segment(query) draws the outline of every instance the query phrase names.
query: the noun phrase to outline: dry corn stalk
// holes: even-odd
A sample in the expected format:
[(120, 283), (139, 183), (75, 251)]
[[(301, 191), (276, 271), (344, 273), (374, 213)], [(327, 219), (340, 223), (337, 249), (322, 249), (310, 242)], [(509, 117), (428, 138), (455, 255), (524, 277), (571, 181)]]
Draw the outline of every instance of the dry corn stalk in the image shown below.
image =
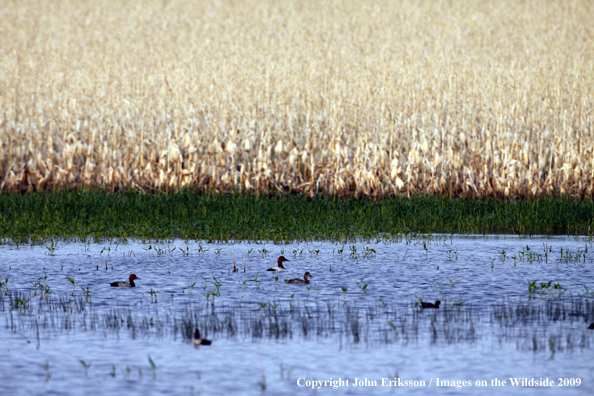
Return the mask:
[(166, 190), (178, 187), (268, 192), (290, 189), (308, 194), (370, 195), (423, 193), (506, 197), (566, 193), (578, 196), (592, 196), (594, 184), (593, 112), (594, 62), (594, 7), (590, 1), (495, 2), (343, 1), (117, 1), (22, 1), (5, 3), (0, 9), (0, 190), (27, 191), (92, 186), (112, 189)]

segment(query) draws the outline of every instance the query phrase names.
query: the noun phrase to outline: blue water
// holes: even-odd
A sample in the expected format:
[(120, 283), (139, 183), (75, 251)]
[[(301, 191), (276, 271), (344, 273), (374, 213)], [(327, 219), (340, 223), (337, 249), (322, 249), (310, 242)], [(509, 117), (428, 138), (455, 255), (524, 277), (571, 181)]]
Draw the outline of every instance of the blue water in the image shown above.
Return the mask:
[[(9, 279), (4, 289), (29, 301), (20, 309), (4, 295), (0, 309), (0, 383), (7, 394), (105, 394), (111, 392), (133, 394), (261, 394), (265, 382), (265, 394), (311, 394), (313, 381), (327, 381), (316, 392), (327, 394), (385, 394), (405, 391), (390, 386), (389, 380), (419, 385), (405, 388), (407, 393), (477, 394), (477, 385), (487, 385), (480, 394), (534, 394), (535, 388), (511, 385), (509, 378), (562, 381), (578, 386), (539, 387), (538, 391), (553, 394), (591, 394), (594, 389), (594, 331), (585, 329), (594, 319), (592, 310), (560, 318), (518, 321), (504, 325), (492, 319), (493, 308), (505, 304), (545, 308), (574, 301), (594, 301), (594, 246), (584, 237), (451, 236), (421, 237), (389, 243), (356, 242), (343, 245), (319, 243), (281, 245), (244, 243), (223, 244), (176, 240), (169, 243), (61, 243), (51, 246), (0, 245), (0, 279)], [(289, 306), (298, 307), (302, 318), (312, 317), (307, 335), (293, 317), (290, 332), (278, 337), (254, 336), (253, 321), (265, 313), (263, 305), (269, 310), (271, 305), (286, 313)], [(213, 345), (194, 348), (173, 323), (192, 315), (202, 326), (202, 334), (213, 341)], [(236, 328), (233, 334), (214, 325), (212, 317), (223, 318), (226, 311), (235, 311)], [(136, 288), (111, 288), (109, 282), (126, 280), (131, 272), (139, 277)], [(285, 273), (267, 273), (281, 253), (290, 260)], [(424, 301), (442, 300), (442, 309), (421, 311), (415, 304), (420, 298)], [(310, 285), (283, 284), (283, 279), (301, 278), (307, 270), (313, 275)], [(348, 315), (360, 315), (361, 338), (354, 339)], [(117, 328), (105, 326), (105, 316), (111, 311), (126, 321)], [(336, 314), (333, 329), (324, 324), (324, 311), (330, 305)], [(61, 299), (62, 312), (48, 309), (48, 301)], [(529, 293), (529, 281), (538, 286), (550, 282), (550, 286)], [(436, 386), (438, 378), (460, 386)], [(355, 379), (368, 381), (369, 386), (352, 386)], [(154, 325), (141, 328), (140, 322), (154, 318)], [(51, 291), (40, 300), (41, 284)], [(388, 321), (401, 326), (396, 336)], [(507, 381), (506, 386), (494, 386), (494, 379)], [(240, 272), (231, 272), (233, 258)], [(129, 320), (135, 325), (134, 333), (127, 324)], [(87, 300), (81, 287), (90, 292)]]

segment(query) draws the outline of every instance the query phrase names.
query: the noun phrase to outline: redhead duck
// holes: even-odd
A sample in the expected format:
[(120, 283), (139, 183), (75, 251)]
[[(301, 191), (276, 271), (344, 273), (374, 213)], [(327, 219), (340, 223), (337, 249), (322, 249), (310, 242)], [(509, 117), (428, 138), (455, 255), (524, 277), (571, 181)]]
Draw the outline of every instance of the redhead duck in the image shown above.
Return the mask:
[(421, 308), (439, 308), (439, 306), (441, 303), (441, 301), (437, 300), (435, 303), (435, 304), (425, 302), (421, 302)]
[(309, 280), (310, 277), (314, 277), (308, 272), (307, 271), (304, 275), (304, 280), (300, 279), (297, 279), (285, 280), (285, 283), (289, 283), (293, 284), (300, 283), (308, 284), (310, 283)]
[(131, 274), (129, 277), (129, 283), (127, 282), (114, 282), (109, 284), (113, 287), (135, 287), (134, 279), (135, 280), (136, 279), (141, 280), (135, 274)]
[(273, 267), (266, 270), (268, 271), (286, 271), (282, 263), (290, 260), (287, 260), (284, 256), (280, 256), (278, 259), (278, 263), (277, 267)]
[(192, 343), (192, 344), (196, 346), (201, 345), (211, 345), (211, 341), (210, 340), (202, 339), (200, 337), (200, 333), (198, 329), (196, 329), (194, 335), (194, 339)]

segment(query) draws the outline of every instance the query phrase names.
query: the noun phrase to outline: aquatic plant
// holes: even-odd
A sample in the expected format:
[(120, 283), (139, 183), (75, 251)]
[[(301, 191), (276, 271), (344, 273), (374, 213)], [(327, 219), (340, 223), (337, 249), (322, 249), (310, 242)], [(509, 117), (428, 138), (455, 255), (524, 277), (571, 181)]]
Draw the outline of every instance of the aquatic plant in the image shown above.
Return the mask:
[(362, 293), (362, 298), (364, 298), (364, 295), (368, 285), (367, 284), (363, 285), (362, 284), (364, 278), (363, 276), (359, 282), (358, 281), (358, 286), (360, 289)]
[[(34, 295), (35, 297), (36, 295), (37, 289), (39, 288), (43, 290), (43, 285), (40, 283), (40, 279), (43, 279), (41, 278), (37, 278), (39, 279), (35, 282), (31, 281), (29, 282), (33, 285)], [(42, 296), (43, 299), (43, 292), (41, 292)]]
[(373, 256), (377, 254), (376, 253), (375, 249), (371, 248), (366, 246), (364, 251), (363, 253), (364, 257), (369, 259)]
[(203, 288), (206, 289), (206, 287), (209, 285), (207, 284), (211, 282), (210, 281), (209, 279), (202, 275), (201, 276), (203, 279), (205, 283)]
[(151, 291), (150, 289), (149, 293), (151, 296), (151, 302), (156, 304), (157, 302), (157, 294), (160, 292), (153, 290), (151, 287)]
[(204, 257), (204, 253), (208, 252), (210, 250), (208, 249), (204, 249), (200, 243), (199, 246), (198, 251), (202, 256), (203, 257)]
[(66, 277), (67, 280), (72, 283), (73, 287), (72, 295), (74, 295), (75, 289), (75, 282), (74, 278), (68, 277)]
[(212, 300), (211, 305), (212, 306), (214, 307), (215, 303), (215, 297), (219, 295), (215, 291), (211, 291)]
[(9, 277), (7, 276), (4, 280), (0, 279), (0, 295), (2, 292), (6, 293), (8, 289), (8, 287)]
[(423, 296), (419, 296), (421, 297), (414, 297), (417, 299), (417, 303), (416, 301), (414, 305), (416, 307), (421, 307), (422, 309), (423, 300)]
[(44, 367), (46, 374), (45, 380), (46, 384), (50, 380), (52, 376), (50, 372), (50, 369), (49, 360), (46, 360)]
[(500, 259), (503, 261), (505, 261), (506, 257), (506, 253), (504, 249), (503, 249), (500, 251), (497, 252), (500, 254)]
[(216, 288), (216, 295), (219, 296), (220, 296), (220, 288), (222, 285), (222, 280), (217, 280), (216, 277), (213, 276), (213, 278), (214, 282), (211, 281), (211, 282)]
[(209, 293), (202, 294), (205, 296), (206, 300), (206, 301), (207, 306), (210, 300), (210, 296), (212, 295), (212, 292), (207, 292)]
[(387, 321), (387, 324), (394, 330), (394, 334), (397, 338), (398, 334), (398, 330), (396, 325), (390, 321)]
[(14, 301), (14, 306), (17, 306), (19, 310), (19, 313), (22, 314), (27, 304), (30, 300), (31, 299), (28, 299), (26, 300), (19, 297), (16, 297)]
[(51, 245), (48, 247), (46, 247), (48, 251), (47, 253), (51, 256), (54, 256), (55, 252), (56, 245), (55, 244), (53, 240), (51, 240)]
[[(546, 350), (548, 339), (553, 336), (556, 351), (590, 348), (591, 338), (584, 324), (594, 321), (594, 301), (587, 294), (568, 298), (562, 294), (556, 298), (541, 299), (507, 298), (500, 303), (475, 307), (464, 302), (461, 295), (457, 300), (443, 303), (443, 309), (420, 311), (414, 304), (376, 301), (352, 301), (335, 304), (328, 300), (313, 299), (295, 300), (295, 292), (286, 301), (232, 302), (205, 307), (201, 304), (175, 300), (175, 306), (159, 307), (152, 305), (138, 306), (134, 308), (86, 304), (83, 296), (68, 298), (53, 292), (48, 299), (36, 303), (34, 316), (28, 302), (21, 315), (11, 315), (10, 311), (18, 308), (18, 299), (27, 299), (27, 294), (9, 289), (8, 294), (0, 296), (0, 319), (7, 324), (7, 330), (26, 336), (31, 333), (39, 340), (61, 333), (72, 334), (79, 331), (96, 331), (105, 336), (120, 337), (124, 331), (133, 337), (175, 337), (181, 335), (184, 340), (191, 341), (195, 327), (219, 337), (262, 338), (322, 338), (337, 337), (337, 341), (346, 339), (350, 342), (367, 342), (370, 346), (398, 342), (405, 343), (427, 341), (447, 344), (473, 342), (478, 338), (492, 338), (495, 343), (505, 339), (523, 349), (537, 342), (530, 350), (539, 351)], [(551, 282), (551, 293), (558, 293)], [(548, 330), (543, 333), (543, 324)]]
[(158, 367), (157, 366), (149, 354), (148, 356), (148, 360), (150, 364), (152, 372), (152, 378), (155, 379), (156, 379), (157, 375), (157, 371)]
[(92, 363), (87, 363), (83, 360), (79, 359), (79, 361), (83, 367), (85, 372), (85, 376), (88, 376), (88, 371), (89, 369), (92, 365)]
[(343, 293), (343, 302), (346, 303), (346, 293), (348, 290), (348, 288), (342, 286), (340, 287)]
[(83, 291), (85, 298), (86, 301), (88, 302), (91, 297), (90, 287), (88, 286), (86, 289), (82, 287), (81, 288), (82, 292)]
[(259, 285), (261, 281), (258, 281), (259, 274), (257, 272), (256, 275), (254, 279), (255, 285), (256, 285), (256, 289), (259, 289)]

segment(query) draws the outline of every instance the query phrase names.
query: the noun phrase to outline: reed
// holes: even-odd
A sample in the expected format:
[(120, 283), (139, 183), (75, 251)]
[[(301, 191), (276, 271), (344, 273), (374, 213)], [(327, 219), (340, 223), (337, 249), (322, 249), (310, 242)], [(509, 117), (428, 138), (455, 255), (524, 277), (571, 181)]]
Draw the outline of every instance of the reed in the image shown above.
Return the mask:
[(109, 190), (162, 191), (182, 187), (220, 192), (230, 190), (259, 192), (296, 191), (306, 195), (375, 196), (425, 194), (494, 197), (553, 195), (592, 196), (594, 184), (593, 118), (594, 50), (592, 46), (594, 9), (590, 0), (526, 2), (512, 1), (419, 2), (414, 0), (356, 1), (177, 1), (135, 0), (61, 1), (25, 0), (3, 4), (0, 10), (0, 171), (0, 191), (32, 191), (101, 186)]

